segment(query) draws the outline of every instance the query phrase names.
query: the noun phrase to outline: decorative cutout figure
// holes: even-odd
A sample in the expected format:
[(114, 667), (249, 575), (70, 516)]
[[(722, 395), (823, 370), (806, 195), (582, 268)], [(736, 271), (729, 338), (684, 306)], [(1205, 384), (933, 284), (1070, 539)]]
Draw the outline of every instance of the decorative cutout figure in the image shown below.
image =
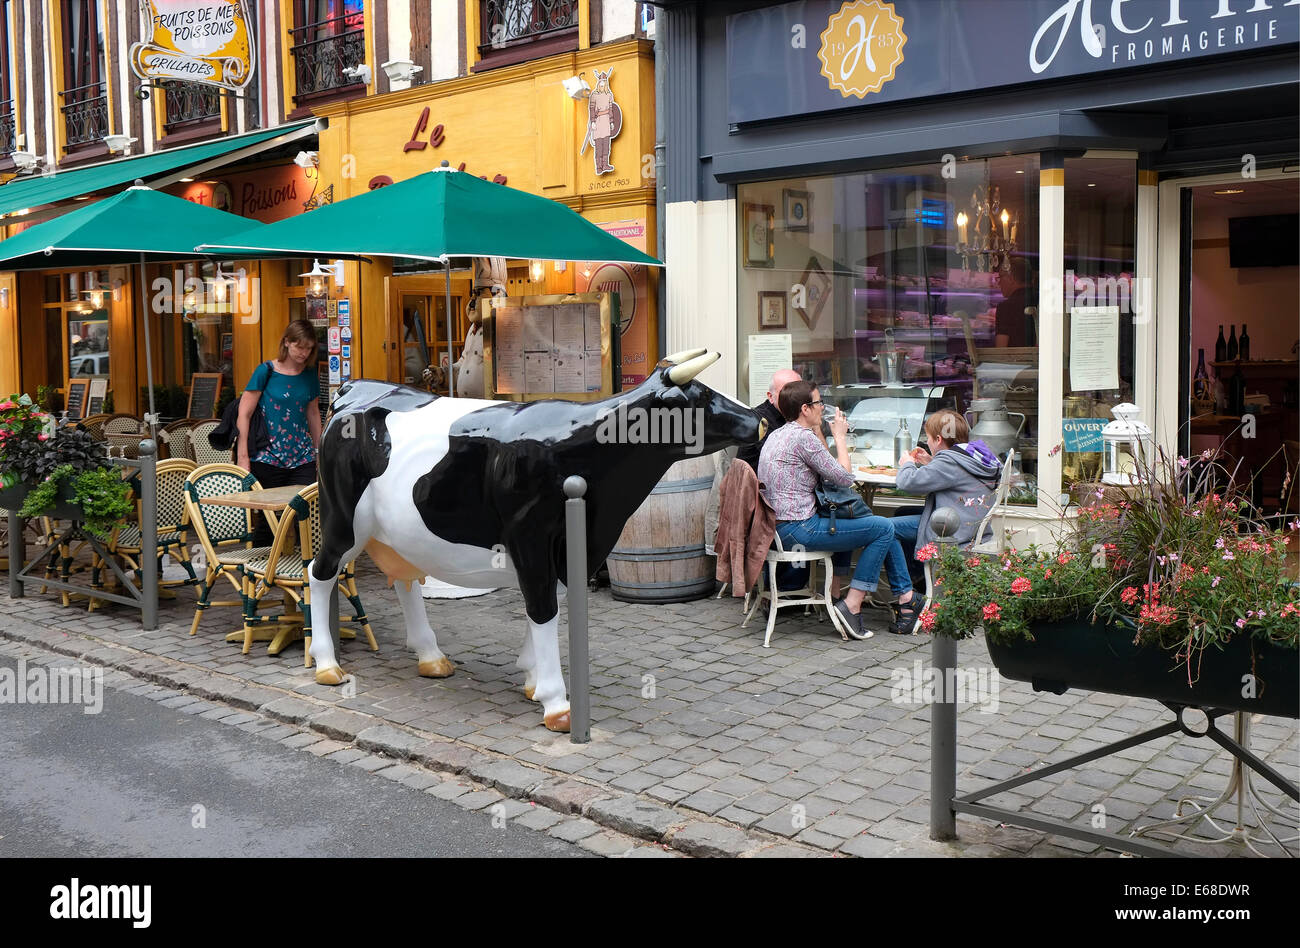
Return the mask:
[(610, 173), (615, 170), (610, 161), (612, 140), (621, 132), (623, 120), (621, 107), (616, 103), (609, 85), (609, 78), (613, 70), (612, 66), (604, 72), (595, 69), (597, 84), (588, 97), (588, 121), (586, 137), (580, 150), (580, 155), (584, 154), (588, 143), (592, 143), (596, 176)]

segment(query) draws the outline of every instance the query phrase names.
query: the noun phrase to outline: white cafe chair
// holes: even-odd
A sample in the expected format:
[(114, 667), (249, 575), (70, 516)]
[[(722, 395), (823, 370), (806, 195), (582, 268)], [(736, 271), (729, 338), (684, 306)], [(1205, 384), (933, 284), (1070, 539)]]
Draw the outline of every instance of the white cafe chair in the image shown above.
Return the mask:
[[(779, 534), (774, 534), (773, 547), (766, 556), (765, 567), (753, 592), (753, 601), (742, 623), (743, 629), (765, 600), (769, 603), (767, 627), (763, 647), (769, 647), (779, 609), (800, 606), (807, 608), (822, 606), (832, 615), (832, 623), (844, 640), (849, 638), (833, 615), (833, 603), (831, 587), (833, 569), (831, 553), (819, 551), (786, 551), (783, 547)], [(777, 566), (781, 563), (808, 564), (808, 582), (805, 588), (791, 591), (782, 591), (777, 588), (776, 577)], [(818, 564), (822, 567), (821, 592), (816, 592)]]

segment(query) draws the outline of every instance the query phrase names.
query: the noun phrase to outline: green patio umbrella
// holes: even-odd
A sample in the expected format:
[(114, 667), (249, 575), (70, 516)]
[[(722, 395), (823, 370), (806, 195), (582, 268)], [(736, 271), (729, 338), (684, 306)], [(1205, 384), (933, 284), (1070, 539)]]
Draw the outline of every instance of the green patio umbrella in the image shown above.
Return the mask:
[(146, 188), (138, 179), (135, 185), (111, 197), (75, 209), (0, 242), (0, 270), (23, 270), (140, 264), (141, 301), (144, 323), (150, 421), (156, 418), (144, 263), (148, 261), (182, 260), (208, 256), (193, 249), (198, 241), (222, 239), (248, 227), (248, 219)]
[[(248, 256), (289, 253), (309, 257), (402, 257), (439, 261), (446, 267), (452, 257), (498, 257), (526, 259), (631, 263), (659, 267), (662, 263), (601, 229), (561, 203), (453, 170), (444, 162), (441, 168), (270, 224), (259, 226), (220, 240), (210, 240), (196, 248), (204, 252)], [(448, 340), (451, 336), (450, 281), (446, 281)], [(454, 372), (449, 391), (454, 395)]]

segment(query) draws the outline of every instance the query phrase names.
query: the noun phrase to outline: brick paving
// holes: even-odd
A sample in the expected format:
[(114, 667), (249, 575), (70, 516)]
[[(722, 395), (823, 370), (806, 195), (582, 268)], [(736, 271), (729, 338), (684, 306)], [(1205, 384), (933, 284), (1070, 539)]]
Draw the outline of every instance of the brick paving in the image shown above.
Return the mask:
[[(928, 840), (929, 706), (892, 700), (892, 682), (929, 662), (929, 639), (886, 635), (844, 643), (827, 622), (784, 611), (767, 650), (758, 618), (743, 630), (738, 599), (652, 606), (616, 602), (606, 590), (592, 594), (590, 633), (593, 742), (580, 746), (542, 728), (540, 706), (524, 697), (515, 661), (525, 630), (522, 597), (510, 589), (473, 599), (425, 601), (430, 621), (458, 670), (450, 679), (419, 679), (394, 597), (364, 559), (358, 584), (381, 649), (372, 654), (361, 641), (345, 641), (339, 653), (356, 691), (317, 686), (298, 643), (272, 658), (258, 642), (247, 657), (223, 637), (240, 622), (236, 608), (211, 608), (192, 638), (193, 592), (183, 589), (160, 605), (160, 629), (143, 633), (136, 611), (110, 605), (88, 615), (81, 599), (64, 609), (53, 594), (5, 601), (0, 637), (122, 668), (126, 684), (189, 713), (205, 715), (392, 778), (485, 812), (501, 804), (528, 807), (505, 816), (572, 840), (598, 855), (858, 855), (1115, 855), (1091, 844), (960, 816), (955, 844)], [(958, 727), (959, 794), (1162, 723), (1169, 713), (1155, 702), (1098, 693), (1039, 694), (1023, 683), (1002, 681), (997, 692), (998, 709), (962, 706)], [(1181, 798), (1216, 796), (1229, 779), (1230, 759), (1209, 742), (1168, 737), (998, 795), (988, 801), (1119, 833), (1174, 815)], [(1251, 748), (1286, 775), (1300, 769), (1300, 741), (1294, 720), (1254, 716)], [(1296, 807), (1258, 778), (1260, 795), (1287, 817), (1270, 819), (1275, 833), (1296, 835)], [(1240, 843), (1177, 841), (1173, 848), (1189, 855), (1251, 855)], [(960, 643), (961, 667), (993, 669), (981, 639)], [(1202, 821), (1192, 832), (1201, 840), (1220, 835)], [(561, 651), (567, 662), (567, 629), (561, 612)], [(1231, 827), (1234, 809), (1223, 805), (1220, 821)]]

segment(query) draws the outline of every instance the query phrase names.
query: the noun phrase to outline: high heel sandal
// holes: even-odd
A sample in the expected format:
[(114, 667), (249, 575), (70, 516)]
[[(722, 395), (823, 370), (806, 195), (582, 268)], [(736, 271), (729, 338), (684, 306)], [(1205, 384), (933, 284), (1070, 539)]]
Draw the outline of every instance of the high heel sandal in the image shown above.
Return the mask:
[(914, 592), (911, 600), (906, 603), (891, 602), (890, 607), (894, 617), (894, 621), (889, 630), (892, 634), (907, 635), (913, 634), (919, 621), (922, 610), (922, 597)]

